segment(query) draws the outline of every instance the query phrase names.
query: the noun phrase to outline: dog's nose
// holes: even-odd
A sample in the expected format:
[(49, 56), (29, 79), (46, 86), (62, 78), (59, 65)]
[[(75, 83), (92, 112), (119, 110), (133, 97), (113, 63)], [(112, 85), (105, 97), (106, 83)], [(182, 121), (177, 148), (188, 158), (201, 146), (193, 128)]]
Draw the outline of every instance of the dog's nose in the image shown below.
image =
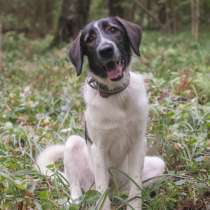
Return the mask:
[(102, 46), (101, 46), (99, 50), (99, 55), (103, 58), (111, 58), (114, 54), (114, 48), (111, 44), (107, 44)]

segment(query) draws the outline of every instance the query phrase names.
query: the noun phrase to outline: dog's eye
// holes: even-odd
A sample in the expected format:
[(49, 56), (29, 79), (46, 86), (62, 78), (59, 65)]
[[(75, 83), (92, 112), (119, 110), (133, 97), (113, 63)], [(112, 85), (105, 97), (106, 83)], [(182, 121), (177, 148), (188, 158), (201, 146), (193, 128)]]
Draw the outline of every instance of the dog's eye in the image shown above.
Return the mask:
[(86, 42), (89, 43), (93, 42), (96, 38), (96, 36), (93, 32), (93, 34), (90, 34), (87, 39)]
[(116, 33), (118, 30), (119, 29), (113, 26), (108, 26), (107, 29), (108, 32), (112, 33)]

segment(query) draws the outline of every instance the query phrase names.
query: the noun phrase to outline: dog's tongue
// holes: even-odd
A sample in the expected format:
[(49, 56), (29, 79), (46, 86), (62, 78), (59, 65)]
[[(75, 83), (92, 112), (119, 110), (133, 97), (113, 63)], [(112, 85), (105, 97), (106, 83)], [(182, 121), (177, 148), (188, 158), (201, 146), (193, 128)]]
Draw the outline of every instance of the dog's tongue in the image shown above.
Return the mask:
[(123, 70), (123, 66), (121, 64), (117, 64), (115, 65), (110, 68), (108, 68), (107, 75), (110, 80), (113, 80), (118, 78), (122, 76)]

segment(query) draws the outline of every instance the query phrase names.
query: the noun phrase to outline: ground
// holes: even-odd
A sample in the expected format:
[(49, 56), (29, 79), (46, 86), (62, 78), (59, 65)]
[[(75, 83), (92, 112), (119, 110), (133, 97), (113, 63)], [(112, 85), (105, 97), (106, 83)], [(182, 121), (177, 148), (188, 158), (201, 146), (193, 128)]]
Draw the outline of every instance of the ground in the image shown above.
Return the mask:
[[(69, 190), (67, 185), (63, 184), (56, 170), (62, 166), (61, 162), (50, 168), (55, 169), (55, 180), (40, 175), (34, 168), (35, 159), (37, 155), (46, 145), (65, 142), (67, 137), (72, 134), (84, 135), (83, 113), (84, 107), (80, 89), (85, 77), (86, 70), (80, 78), (76, 77), (74, 71), (67, 58), (67, 46), (59, 49), (46, 50), (51, 38), (50, 36), (43, 40), (29, 40), (23, 36), (10, 33), (5, 35), (3, 44), (4, 66), (0, 73), (0, 200), (0, 209), (16, 209), (20, 210), (31, 209), (80, 209), (77, 205), (68, 207)], [(177, 35), (163, 34), (156, 32), (144, 32), (140, 58), (134, 58), (133, 69), (145, 75), (150, 103), (150, 120), (147, 134), (149, 149), (149, 153), (158, 154), (166, 161), (167, 171), (159, 182), (143, 190), (143, 210), (201, 210), (210, 209), (210, 81), (210, 34), (202, 32), (199, 42), (192, 41), (190, 34), (183, 32)], [(92, 190), (84, 195), (84, 202), (89, 203), (95, 200), (98, 194)], [(116, 193), (113, 200), (118, 203), (127, 202), (120, 193)]]

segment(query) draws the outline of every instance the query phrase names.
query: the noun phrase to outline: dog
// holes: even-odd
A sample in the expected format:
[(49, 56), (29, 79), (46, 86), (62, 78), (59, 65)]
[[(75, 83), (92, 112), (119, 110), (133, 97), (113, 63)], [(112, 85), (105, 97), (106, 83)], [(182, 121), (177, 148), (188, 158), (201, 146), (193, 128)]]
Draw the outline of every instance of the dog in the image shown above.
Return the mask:
[[(52, 173), (46, 166), (63, 157), (64, 165), (64, 174), (70, 185), (71, 196), (73, 200), (77, 200), (81, 197), (83, 189), (85, 192), (94, 184), (97, 191), (103, 193), (111, 189), (110, 184), (113, 180), (117, 185), (119, 190), (126, 190), (131, 201), (127, 209), (141, 210), (142, 206), (142, 199), (131, 199), (134, 197), (141, 197), (141, 193), (142, 181), (161, 175), (164, 171), (165, 167), (165, 163), (161, 158), (153, 156), (145, 156), (146, 150), (146, 131), (149, 109), (147, 96), (142, 75), (135, 73), (131, 71), (129, 65), (131, 61), (132, 53), (140, 55), (139, 49), (142, 35), (142, 29), (137, 25), (118, 17), (110, 17), (91, 22), (85, 26), (73, 42), (69, 54), (70, 59), (75, 67), (77, 75), (81, 75), (84, 55), (88, 60), (90, 70), (83, 89), (84, 100), (86, 104), (85, 119), (85, 139), (79, 136), (75, 135), (69, 137), (65, 145), (54, 145), (47, 148), (38, 156), (36, 163), (41, 172), (46, 175), (51, 175)], [(102, 209), (107, 210), (111, 210), (111, 203), (109, 198), (107, 198)]]

